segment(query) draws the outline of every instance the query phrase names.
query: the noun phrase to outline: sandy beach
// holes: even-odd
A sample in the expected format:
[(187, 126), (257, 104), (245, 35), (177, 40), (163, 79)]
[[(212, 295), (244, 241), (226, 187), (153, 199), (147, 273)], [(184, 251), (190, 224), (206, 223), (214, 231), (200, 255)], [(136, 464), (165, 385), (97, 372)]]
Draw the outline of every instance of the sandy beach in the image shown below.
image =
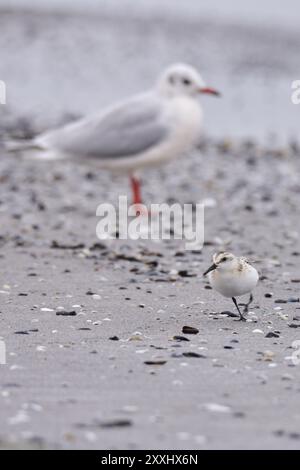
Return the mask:
[[(6, 343), (7, 365), (0, 365), (0, 449), (298, 449), (300, 444), (300, 368), (294, 360), (298, 350), (293, 342), (300, 341), (300, 249), (299, 242), (300, 150), (295, 118), (300, 108), (290, 103), (290, 84), (300, 41), (298, 32), (282, 30), (274, 37), (274, 29), (216, 22), (204, 18), (186, 23), (175, 19), (127, 17), (121, 20), (107, 13), (96, 16), (7, 10), (0, 15), (1, 78), (8, 84), (8, 104), (0, 107), (0, 132), (1, 138), (28, 138), (40, 130), (68, 121), (150, 85), (161, 67), (180, 58), (197, 66), (224, 94), (224, 100), (203, 100), (207, 118), (202, 145), (189, 157), (170, 165), (144, 173), (145, 202), (205, 203), (205, 243), (202, 251), (185, 251), (182, 241), (99, 241), (96, 236), (96, 207), (103, 202), (116, 203), (119, 194), (129, 194), (127, 179), (68, 162), (39, 163), (20, 159), (0, 148), (0, 251), (1, 269), (0, 292), (0, 338)], [(246, 324), (235, 321), (233, 304), (211, 290), (202, 275), (211, 262), (212, 254), (225, 247), (252, 260), (261, 277)], [(185, 325), (199, 330), (196, 334), (182, 333)]]

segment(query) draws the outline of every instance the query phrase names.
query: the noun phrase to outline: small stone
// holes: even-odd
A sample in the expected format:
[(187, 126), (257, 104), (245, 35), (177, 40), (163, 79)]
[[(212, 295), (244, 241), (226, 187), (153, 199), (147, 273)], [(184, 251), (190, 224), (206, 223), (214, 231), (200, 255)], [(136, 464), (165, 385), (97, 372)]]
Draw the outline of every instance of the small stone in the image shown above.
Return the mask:
[(132, 421), (127, 419), (120, 419), (118, 420), (107, 421), (105, 422), (99, 423), (99, 427), (106, 428), (126, 427), (128, 427), (132, 425)]
[(115, 341), (119, 341), (119, 337), (117, 336), (113, 336), (109, 338), (110, 340)]
[(92, 298), (96, 300), (100, 300), (101, 298), (102, 297), (98, 294), (92, 294)]
[(296, 440), (300, 439), (300, 433), (294, 432), (293, 432), (289, 434), (289, 437), (292, 439), (298, 439)]
[(144, 361), (144, 364), (148, 365), (152, 365), (154, 366), (159, 365), (163, 365), (167, 363), (167, 361), (165, 360), (147, 360), (149, 361)]
[(269, 362), (271, 362), (273, 359), (275, 355), (272, 351), (266, 350), (268, 351), (264, 351), (263, 356), (264, 361)]
[(176, 335), (172, 338), (176, 341), (190, 341), (189, 339), (183, 336), (177, 335)]
[(280, 335), (274, 332), (270, 332), (266, 334), (265, 337), (266, 338), (279, 338), (280, 336)]
[(204, 358), (202, 359), (206, 358), (206, 356), (195, 352), (190, 351), (188, 352), (183, 352), (183, 354), (181, 354), (185, 357), (198, 358)]
[(136, 332), (136, 333), (133, 334), (129, 339), (129, 341), (142, 341), (143, 339), (141, 333)]
[(237, 411), (233, 413), (233, 416), (237, 418), (244, 418), (246, 416), (244, 412), (240, 411)]
[(199, 330), (197, 328), (189, 326), (184, 326), (182, 329), (182, 333), (187, 334), (198, 334), (199, 332)]
[(218, 404), (216, 403), (208, 403), (204, 405), (204, 408), (208, 411), (215, 413), (229, 413), (231, 412), (231, 408), (227, 406)]
[(66, 311), (60, 310), (56, 312), (56, 315), (59, 316), (75, 316), (77, 315), (76, 311), (72, 310), (74, 311)]
[(178, 270), (178, 275), (182, 277), (195, 277), (196, 275), (196, 274), (188, 272), (187, 270), (180, 270), (179, 272)]
[(282, 375), (281, 379), (284, 381), (290, 381), (294, 379), (294, 377), (290, 374), (286, 374)]

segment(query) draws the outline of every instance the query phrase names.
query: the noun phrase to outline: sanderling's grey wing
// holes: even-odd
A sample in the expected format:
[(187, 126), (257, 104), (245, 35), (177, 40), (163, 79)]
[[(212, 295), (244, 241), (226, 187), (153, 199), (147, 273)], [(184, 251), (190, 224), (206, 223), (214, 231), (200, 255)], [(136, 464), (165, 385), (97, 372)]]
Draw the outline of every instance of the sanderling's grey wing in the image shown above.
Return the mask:
[(149, 94), (134, 98), (98, 115), (78, 121), (59, 130), (51, 132), (38, 140), (48, 147), (62, 152), (83, 157), (85, 156), (105, 159), (126, 157), (141, 153), (153, 146), (157, 145), (165, 139), (169, 131), (168, 127), (164, 121), (163, 104), (159, 101), (155, 95)]

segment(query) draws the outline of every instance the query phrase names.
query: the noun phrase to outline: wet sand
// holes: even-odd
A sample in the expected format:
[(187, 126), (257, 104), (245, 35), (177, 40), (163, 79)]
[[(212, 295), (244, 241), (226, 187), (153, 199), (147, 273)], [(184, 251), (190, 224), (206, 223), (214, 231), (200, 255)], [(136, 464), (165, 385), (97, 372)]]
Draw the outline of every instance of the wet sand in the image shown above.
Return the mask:
[[(0, 200), (1, 222), (0, 237), (1, 281), (0, 334), (7, 346), (7, 365), (0, 365), (0, 448), (191, 449), (226, 449), (299, 448), (300, 436), (299, 396), (299, 367), (292, 363), (293, 341), (300, 340), (299, 265), (300, 254), (299, 239), (300, 150), (297, 144), (264, 143), (254, 134), (251, 139), (217, 137), (206, 139), (198, 150), (180, 162), (180, 173), (171, 165), (144, 174), (144, 194), (146, 202), (174, 201), (195, 203), (206, 200), (204, 249), (198, 252), (184, 251), (182, 241), (138, 242), (115, 240), (100, 243), (95, 234), (97, 219), (95, 214), (98, 204), (105, 201), (116, 202), (118, 195), (128, 193), (127, 180), (65, 162), (38, 164), (7, 155), (1, 148), (0, 171)], [(233, 305), (210, 290), (202, 276), (214, 252), (224, 247), (253, 260), (261, 276), (247, 323), (235, 322)], [(21, 122), (20, 113), (10, 107), (2, 112), (1, 136), (29, 135), (41, 125), (32, 109)], [(37, 26), (42, 19), (28, 21), (23, 23), (32, 42), (31, 71), (35, 59), (43, 49), (43, 37), (51, 32)], [(162, 64), (149, 61), (147, 70), (142, 57), (137, 77), (129, 83), (135, 72), (122, 73), (122, 90), (132, 91), (148, 69), (154, 73)], [(61, 108), (69, 109), (65, 103), (54, 103), (52, 120), (67, 119)], [(111, 82), (104, 77), (102, 81), (110, 92), (109, 97), (101, 89), (101, 101), (112, 97)], [(182, 333), (184, 325), (200, 330), (194, 335)], [(94, 103), (81, 98), (84, 112)], [(43, 88), (37, 92), (44, 115)], [(7, 64), (6, 70), (13, 76), (14, 63)], [(169, 47), (157, 39), (161, 51)], [(81, 31), (87, 45), (89, 36)], [(67, 26), (79, 20), (70, 18)], [(43, 79), (48, 80), (47, 66)], [(14, 93), (21, 93), (16, 85)]]

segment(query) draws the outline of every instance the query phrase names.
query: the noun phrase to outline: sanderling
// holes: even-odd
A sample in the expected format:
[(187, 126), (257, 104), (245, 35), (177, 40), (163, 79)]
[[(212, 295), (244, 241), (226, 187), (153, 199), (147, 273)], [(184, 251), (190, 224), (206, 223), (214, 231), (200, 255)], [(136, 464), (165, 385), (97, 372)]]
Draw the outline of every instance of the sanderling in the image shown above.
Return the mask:
[(86, 118), (81, 119), (64, 127), (41, 134), (29, 142), (9, 145), (8, 149), (12, 151), (27, 150), (44, 160), (70, 157), (75, 161), (83, 163), (87, 162), (103, 168), (118, 172), (125, 172), (130, 176), (134, 203), (141, 204), (140, 184), (137, 172), (144, 167), (159, 164), (179, 156), (193, 149), (198, 143), (202, 128), (202, 109), (196, 97), (201, 93), (220, 95), (217, 91), (206, 86), (202, 78), (194, 68), (185, 64), (176, 64), (169, 67), (162, 73), (153, 89), (135, 96)]
[(246, 258), (242, 257), (237, 257), (231, 253), (227, 252), (215, 253), (213, 257), (213, 264), (204, 274), (204, 276), (208, 275), (211, 287), (225, 297), (232, 298), (240, 316), (240, 320), (246, 320), (246, 319), (241, 312), (238, 304), (236, 298), (245, 294), (250, 293), (250, 297), (248, 303), (242, 305), (245, 307), (243, 313), (247, 313), (249, 305), (252, 303), (253, 299), (252, 291), (258, 282), (259, 276), (257, 270), (250, 264)]

